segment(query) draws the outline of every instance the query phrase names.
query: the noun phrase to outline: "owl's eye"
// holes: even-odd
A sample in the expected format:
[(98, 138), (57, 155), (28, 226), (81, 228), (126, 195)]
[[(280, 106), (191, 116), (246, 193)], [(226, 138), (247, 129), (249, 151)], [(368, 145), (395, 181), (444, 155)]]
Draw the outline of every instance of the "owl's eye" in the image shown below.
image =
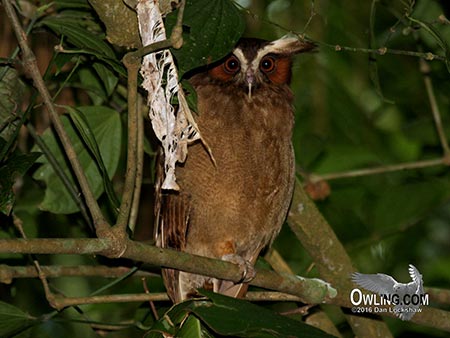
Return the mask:
[(263, 58), (260, 64), (260, 69), (264, 72), (268, 73), (273, 71), (275, 68), (275, 58), (271, 56), (267, 56)]
[(224, 64), (224, 69), (227, 73), (232, 74), (233, 74), (237, 73), (240, 69), (240, 63), (238, 59), (234, 56), (232, 56), (226, 60)]

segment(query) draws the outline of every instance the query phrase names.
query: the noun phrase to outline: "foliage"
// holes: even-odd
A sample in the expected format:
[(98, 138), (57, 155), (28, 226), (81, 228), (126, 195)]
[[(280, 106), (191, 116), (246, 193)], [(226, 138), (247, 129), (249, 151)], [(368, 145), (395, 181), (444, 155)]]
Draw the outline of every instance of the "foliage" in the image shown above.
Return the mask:
[[(227, 54), (246, 28), (245, 35), (271, 39), (291, 31), (306, 35), (318, 44), (318, 53), (300, 56), (294, 66), (292, 86), (295, 95), (296, 125), (293, 139), (299, 173), (305, 183), (313, 185), (316, 177), (325, 178), (330, 189), (317, 204), (360, 270), (367, 273), (387, 272), (401, 281), (407, 281), (406, 268), (411, 262), (423, 273), (425, 286), (449, 288), (450, 272), (450, 187), (445, 142), (439, 137), (430, 101), (435, 99), (445, 138), (449, 139), (449, 58), (450, 24), (444, 15), (450, 16), (450, 6), (444, 1), (426, 0), (357, 2), (353, 1), (255, 1), (187, 1), (183, 25), (184, 47), (173, 51), (182, 74), (219, 59)], [(111, 223), (116, 219), (125, 168), (127, 87), (125, 68), (121, 61), (126, 51), (109, 43), (102, 22), (86, 0), (69, 1), (57, 0), (41, 7), (32, 7), (32, 12), (21, 18), (35, 51), (48, 53), (42, 59), (45, 83), (62, 115), (64, 127), (73, 143), (94, 194)], [(21, 238), (20, 229), (30, 237), (92, 237), (90, 217), (82, 210), (85, 202), (59, 138), (49, 125), (39, 96), (21, 68), (18, 53), (0, 49), (0, 238)], [(263, 307), (205, 292), (206, 299), (189, 301), (171, 308), (164, 302), (156, 304), (160, 319), (155, 319), (147, 303), (77, 305), (57, 312), (50, 309), (39, 280), (8, 279), (2, 276), (0, 311), (0, 337), (83, 335), (90, 338), (109, 330), (109, 337), (160, 336), (164, 332), (186, 336), (301, 336), (322, 337), (327, 335), (294, 319), (275, 314), (299, 307), (295, 302), (264, 303)], [(98, 289), (107, 294), (143, 292), (140, 279), (127, 274), (111, 285), (102, 277), (62, 277), (51, 281), (51, 286), (69, 296), (93, 295)], [(273, 244), (296, 275), (315, 277), (314, 261), (297, 242), (287, 226)], [(150, 166), (154, 161), (155, 150), (147, 150), (145, 177), (150, 184), (144, 184), (139, 223), (134, 237), (145, 241), (151, 237), (151, 217), (143, 216), (151, 208), (152, 178)], [(132, 263), (98, 258), (54, 255), (37, 258), (42, 265), (105, 266), (115, 267)], [(398, 335), (420, 334), (439, 337), (442, 332), (388, 319), (389, 328)], [(325, 307), (327, 313), (346, 336), (352, 335), (342, 313), (335, 307)], [(32, 260), (26, 255), (9, 253), (1, 256), (2, 263), (14, 266), (30, 265)], [(375, 175), (341, 177), (338, 173), (381, 166), (380, 172)], [(382, 166), (396, 164), (418, 164), (430, 160), (439, 161), (413, 169), (391, 171)], [(147, 287), (153, 292), (164, 291), (160, 277), (147, 277)], [(169, 30), (175, 25), (176, 11), (165, 19)], [(9, 24), (6, 16), (0, 12), (2, 25)], [(147, 144), (154, 144), (148, 131)]]

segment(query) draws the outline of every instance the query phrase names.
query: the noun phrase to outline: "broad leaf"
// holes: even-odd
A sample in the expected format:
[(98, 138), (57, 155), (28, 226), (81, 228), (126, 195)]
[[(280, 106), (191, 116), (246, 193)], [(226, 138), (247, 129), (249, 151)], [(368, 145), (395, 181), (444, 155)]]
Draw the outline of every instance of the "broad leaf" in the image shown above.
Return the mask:
[(94, 34), (86, 29), (77, 21), (63, 17), (47, 17), (41, 22), (58, 34), (66, 36), (69, 42), (80, 48), (90, 51), (99, 56), (104, 57), (114, 58), (115, 56), (112, 48), (97, 35)]
[(334, 337), (316, 328), (299, 321), (280, 315), (274, 312), (246, 301), (229, 297), (208, 291), (202, 289), (201, 293), (211, 299), (212, 303), (207, 304), (203, 303), (199, 303), (192, 311), (209, 327), (214, 331), (222, 335), (248, 337), (291, 337), (314, 338), (328, 338)]
[[(94, 136), (103, 160), (104, 165), (108, 174), (108, 178), (111, 178), (115, 172), (119, 161), (122, 131), (120, 117), (118, 113), (110, 108), (99, 106), (78, 107), (78, 109), (83, 113), (90, 128)], [(42, 210), (47, 210), (52, 212), (65, 214), (77, 212), (79, 209), (53, 169), (44, 156), (41, 160), (43, 164), (36, 172), (33, 177), (39, 180), (45, 181), (47, 186), (44, 199), (40, 206)], [(103, 179), (98, 164), (80, 135), (76, 131), (67, 116), (62, 116), (62, 120), (65, 128), (71, 140), (85, 173), (90, 186), (96, 198), (100, 196), (104, 190)], [(49, 129), (43, 134), (43, 139), (54, 155), (59, 163), (63, 168), (65, 174), (74, 182), (71, 169), (58, 141), (53, 131)]]
[[(15, 135), (22, 124), (20, 123), (21, 117), (21, 112), (20, 108), (25, 92), (25, 85), (20, 79), (16, 70), (10, 67), (0, 67), (0, 137), (4, 138), (7, 142), (0, 148), (0, 162), (6, 153), (15, 139)], [(8, 149), (1, 149), (5, 146)]]
[(88, 123), (86, 118), (80, 110), (67, 106), (66, 107), (77, 131), (83, 139), (84, 143), (88, 148), (90, 152), (94, 157), (100, 171), (103, 182), (104, 188), (108, 198), (113, 210), (118, 210), (119, 206), (119, 202), (115, 193), (104, 162), (94, 135)]
[(183, 322), (181, 327), (177, 334), (178, 337), (191, 338), (211, 338), (213, 337), (206, 329), (198, 318), (193, 315), (189, 315), (185, 321)]
[(41, 24), (46, 26), (57, 34), (65, 37), (68, 41), (70, 43), (80, 49), (76, 52), (92, 55), (105, 62), (117, 72), (118, 74), (125, 75), (126, 73), (123, 66), (117, 59), (113, 50), (109, 44), (104, 41), (104, 37), (101, 33), (96, 34), (92, 31), (96, 30), (100, 30), (97, 24), (90, 20), (85, 20), (86, 13), (81, 11), (64, 11), (55, 16), (47, 17), (41, 21)]
[(200, 319), (201, 323), (216, 333), (222, 336), (249, 337), (292, 337), (315, 338), (328, 338), (332, 336), (314, 327), (278, 314), (274, 312), (246, 301), (225, 296), (208, 291), (202, 289), (201, 293), (210, 299), (189, 300), (176, 305), (169, 310), (152, 328), (148, 337), (160, 337), (167, 334), (181, 336), (180, 332), (186, 332), (192, 337), (209, 337), (208, 331), (201, 327), (196, 319), (190, 319), (193, 315)]
[[(190, 70), (210, 63), (220, 59), (229, 53), (243, 33), (245, 26), (244, 21), (240, 12), (231, 0), (187, 0), (183, 20), (183, 24), (186, 28), (183, 38), (183, 46), (180, 50), (171, 49), (177, 60), (180, 73), (180, 77)], [(175, 24), (177, 11), (168, 15), (166, 24), (168, 29), (168, 35)]]
[(19, 333), (24, 330), (38, 323), (36, 319), (14, 306), (1, 301), (0, 302), (0, 337), (5, 337), (12, 336)]
[[(26, 172), (41, 154), (39, 153), (21, 154), (16, 150), (11, 157), (3, 163), (0, 163), (0, 212), (9, 215), (13, 206), (15, 199), (13, 188), (13, 186), (17, 178), (25, 174)], [(5, 144), (4, 140), (0, 138), (0, 149)]]
[(112, 94), (118, 82), (118, 77), (107, 67), (104, 64), (97, 62), (93, 64), (93, 67), (97, 73), (103, 84), (105, 92), (108, 97)]

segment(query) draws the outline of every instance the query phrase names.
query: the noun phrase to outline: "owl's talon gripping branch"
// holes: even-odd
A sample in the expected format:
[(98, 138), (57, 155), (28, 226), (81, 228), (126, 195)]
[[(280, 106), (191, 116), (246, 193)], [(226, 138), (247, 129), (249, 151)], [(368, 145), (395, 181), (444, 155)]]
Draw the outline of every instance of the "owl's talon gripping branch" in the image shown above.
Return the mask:
[(254, 279), (256, 275), (256, 271), (255, 271), (254, 267), (250, 261), (244, 259), (243, 257), (236, 254), (228, 254), (221, 257), (222, 260), (233, 263), (239, 265), (239, 267), (242, 277), (236, 284), (244, 283), (248, 283)]

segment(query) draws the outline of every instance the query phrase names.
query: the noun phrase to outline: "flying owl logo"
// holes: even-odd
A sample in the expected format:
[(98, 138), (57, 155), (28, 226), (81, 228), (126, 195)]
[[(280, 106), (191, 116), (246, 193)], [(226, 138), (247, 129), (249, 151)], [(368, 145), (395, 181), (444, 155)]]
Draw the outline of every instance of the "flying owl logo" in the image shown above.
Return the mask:
[(384, 298), (394, 305), (394, 312), (402, 321), (410, 320), (418, 310), (427, 298), (424, 293), (422, 276), (416, 267), (410, 264), (408, 270), (412, 281), (408, 283), (399, 283), (392, 277), (388, 275), (380, 273), (374, 274), (364, 274), (356, 272), (352, 274), (352, 279), (356, 284), (365, 289), (373, 292)]

